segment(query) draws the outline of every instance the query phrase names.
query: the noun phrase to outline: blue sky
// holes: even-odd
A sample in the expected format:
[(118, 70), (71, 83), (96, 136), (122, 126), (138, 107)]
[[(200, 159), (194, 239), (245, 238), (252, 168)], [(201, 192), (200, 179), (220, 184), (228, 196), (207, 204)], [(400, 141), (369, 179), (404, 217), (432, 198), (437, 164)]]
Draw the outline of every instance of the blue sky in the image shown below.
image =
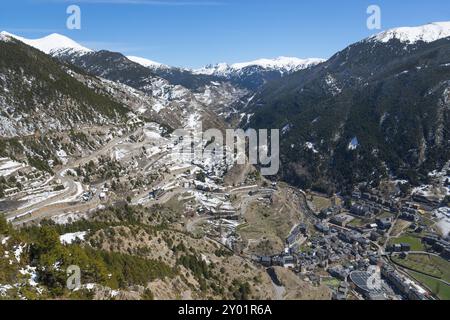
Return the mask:
[[(382, 12), (382, 28), (418, 25), (429, 22), (450, 20), (450, 1), (446, 0), (240, 0), (32, 0), (1, 0), (0, 5), (0, 29), (31, 38), (41, 37), (53, 32), (61, 33), (93, 49), (107, 49), (121, 52), (128, 55), (137, 55), (171, 65), (190, 67), (199, 67), (210, 63), (225, 62), (233, 63), (265, 57), (270, 58), (279, 56), (316, 57), (326, 58), (350, 44), (374, 33), (366, 28), (366, 8), (372, 4), (380, 5)], [(82, 30), (66, 30), (66, 8), (72, 4), (80, 5), (82, 15)]]

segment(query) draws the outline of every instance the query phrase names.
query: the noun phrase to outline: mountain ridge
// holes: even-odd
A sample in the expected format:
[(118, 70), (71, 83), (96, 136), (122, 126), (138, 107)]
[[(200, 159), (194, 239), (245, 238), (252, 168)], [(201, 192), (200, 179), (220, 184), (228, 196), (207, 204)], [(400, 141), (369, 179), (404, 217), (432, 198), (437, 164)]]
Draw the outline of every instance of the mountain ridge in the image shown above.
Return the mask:
[(287, 57), (282, 56), (272, 59), (263, 58), (251, 61), (231, 64), (221, 63), (214, 65), (209, 65), (200, 69), (195, 69), (192, 71), (196, 74), (219, 75), (228, 76), (232, 73), (241, 71), (246, 68), (253, 67), (259, 67), (266, 70), (277, 70), (288, 73), (298, 71), (325, 61), (325, 59), (315, 58), (308, 58), (304, 59), (293, 57)]
[[(318, 188), (329, 190), (330, 184), (323, 181), (335, 181), (338, 185), (338, 190), (368, 180), (375, 183), (384, 177), (392, 176), (406, 178), (414, 183), (425, 182), (427, 173), (443, 165), (443, 161), (448, 157), (448, 132), (444, 129), (450, 127), (447, 98), (450, 74), (447, 66), (450, 43), (446, 37), (430, 43), (422, 41), (406, 46), (394, 37), (387, 42), (361, 41), (351, 45), (337, 53), (326, 62), (309, 69), (285, 77), (266, 85), (243, 112), (252, 115), (249, 122), (240, 124), (246, 127), (284, 129), (282, 176), (290, 182), (308, 188), (312, 181), (322, 185)], [(358, 144), (351, 143), (358, 140)]]
[(66, 36), (57, 33), (53, 33), (44, 37), (35, 39), (29, 39), (10, 33), (6, 31), (2, 31), (1, 34), (4, 36), (11, 37), (16, 39), (47, 54), (56, 55), (62, 52), (68, 51), (75, 52), (82, 54), (88, 53), (94, 51), (81, 45), (70, 38)]
[(419, 41), (427, 42), (431, 42), (436, 41), (440, 39), (450, 37), (450, 21), (445, 22), (435, 22), (423, 25), (412, 27), (401, 27), (389, 29), (366, 39), (368, 41), (379, 41), (385, 43), (393, 39), (396, 39), (403, 43), (413, 44)]

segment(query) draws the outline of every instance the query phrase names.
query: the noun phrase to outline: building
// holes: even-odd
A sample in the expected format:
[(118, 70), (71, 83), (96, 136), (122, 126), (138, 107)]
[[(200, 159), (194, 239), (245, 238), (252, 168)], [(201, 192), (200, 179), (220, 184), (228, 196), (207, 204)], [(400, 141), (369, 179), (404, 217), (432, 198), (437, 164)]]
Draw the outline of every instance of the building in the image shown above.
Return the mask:
[(379, 239), (382, 235), (377, 232), (373, 231), (370, 234), (370, 240), (374, 241), (378, 241)]
[(407, 252), (411, 251), (411, 247), (410, 244), (406, 243), (403, 243), (399, 244), (394, 244), (387, 247), (387, 251), (390, 252)]
[(264, 256), (259, 258), (259, 262), (264, 266), (266, 267), (270, 267), (272, 264), (272, 258), (267, 256)]
[(448, 248), (445, 248), (441, 254), (442, 257), (448, 261), (450, 261), (450, 248), (446, 247)]
[(343, 281), (344, 282), (341, 282), (337, 290), (333, 293), (332, 298), (334, 300), (346, 300), (347, 298), (348, 293), (349, 289), (349, 285), (347, 282)]
[(408, 221), (412, 221), (416, 222), (420, 219), (419, 218), (416, 213), (402, 212), (399, 218)]
[(330, 219), (330, 222), (336, 225), (344, 227), (350, 222), (354, 219), (353, 217), (345, 214), (341, 214), (335, 216)]
[(446, 249), (450, 248), (450, 243), (444, 240), (437, 240), (433, 245), (433, 249), (438, 252), (442, 252)]
[(282, 257), (282, 264), (284, 268), (293, 269), (295, 268), (295, 258), (293, 256), (289, 255), (286, 255)]
[(405, 297), (411, 300), (428, 300), (428, 294), (426, 290), (417, 285), (412, 281), (405, 277), (401, 275), (392, 268), (392, 266), (384, 264), (382, 268), (381, 272), (383, 276), (388, 282), (390, 284), (399, 292)]
[(352, 244), (356, 242), (361, 242), (365, 243), (367, 239), (366, 239), (359, 233), (355, 231), (343, 231), (338, 234), (338, 238), (342, 241), (346, 243)]
[(352, 271), (349, 276), (350, 281), (354, 284), (356, 291), (362, 295), (365, 299), (372, 300), (385, 300), (387, 297), (385, 293), (381, 284), (381, 277), (380, 280), (380, 284), (371, 286), (370, 283), (372, 274), (368, 272), (364, 271)]
[(357, 204), (358, 205), (353, 205), (350, 209), (350, 213), (354, 214), (355, 215), (364, 217), (370, 215), (371, 213), (370, 209), (368, 206)]
[(392, 227), (392, 223), (391, 218), (380, 218), (376, 220), (378, 227), (382, 230), (387, 230), (391, 228)]
[(401, 251), (403, 252), (407, 252), (411, 251), (411, 245), (407, 243), (403, 243), (399, 244), (401, 245)]
[(430, 245), (434, 245), (438, 240), (439, 242), (440, 237), (436, 235), (432, 234), (431, 235), (427, 235), (422, 238), (422, 241), (427, 244)]
[(321, 223), (319, 223), (315, 224), (316, 231), (317, 230), (325, 234), (329, 234), (330, 233), (330, 229), (329, 226), (326, 225)]
[(298, 236), (296, 234), (292, 234), (288, 236), (286, 240), (286, 244), (289, 246), (291, 246), (298, 240)]
[(347, 278), (349, 274), (349, 272), (343, 268), (339, 266), (337, 267), (329, 268), (328, 271), (330, 275), (338, 279), (345, 281)]
[(307, 227), (304, 223), (297, 225), (292, 231), (290, 235), (286, 238), (286, 244), (290, 246), (291, 246), (298, 240), (301, 235), (306, 233), (307, 229)]
[(372, 265), (379, 265), (380, 261), (380, 258), (376, 255), (373, 255), (369, 256), (369, 263)]
[(371, 196), (369, 193), (363, 193), (361, 197), (366, 200), (369, 200)]

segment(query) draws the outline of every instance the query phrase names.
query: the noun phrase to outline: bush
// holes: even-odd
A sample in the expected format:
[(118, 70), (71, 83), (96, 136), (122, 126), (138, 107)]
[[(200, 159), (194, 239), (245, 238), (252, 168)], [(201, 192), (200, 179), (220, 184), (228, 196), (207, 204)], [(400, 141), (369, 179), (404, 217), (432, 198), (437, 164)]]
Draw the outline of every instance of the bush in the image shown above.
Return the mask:
[(197, 279), (206, 279), (210, 278), (210, 272), (208, 266), (205, 261), (199, 259), (194, 255), (185, 255), (181, 257), (180, 257), (178, 261), (178, 265), (179, 264), (192, 271), (192, 272)]
[(248, 300), (250, 297), (251, 291), (250, 286), (247, 282), (243, 283), (240, 282), (236, 280), (234, 282), (233, 280), (234, 289), (233, 287), (234, 292), (233, 293), (233, 297), (237, 300)]
[(58, 185), (54, 187), (53, 191), (61, 191), (65, 189), (66, 188), (62, 185)]
[(151, 290), (150, 289), (146, 289), (141, 297), (143, 301), (144, 300), (154, 300), (154, 296)]
[(0, 234), (7, 235), (5, 234), (9, 234), (10, 227), (7, 221), (4, 217), (0, 215)]

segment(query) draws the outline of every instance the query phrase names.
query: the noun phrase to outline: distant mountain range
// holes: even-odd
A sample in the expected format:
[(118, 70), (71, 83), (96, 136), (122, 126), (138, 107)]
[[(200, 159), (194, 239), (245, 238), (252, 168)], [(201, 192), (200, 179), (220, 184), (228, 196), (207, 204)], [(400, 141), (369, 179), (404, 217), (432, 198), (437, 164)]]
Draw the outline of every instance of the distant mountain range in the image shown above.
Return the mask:
[[(221, 63), (216, 65), (210, 65), (200, 69), (194, 70), (183, 68), (173, 67), (141, 57), (120, 55), (122, 59), (126, 59), (147, 68), (152, 70), (154, 74), (158, 75), (176, 85), (182, 85), (191, 89), (197, 89), (199, 85), (203, 85), (209, 81), (229, 81), (240, 86), (255, 90), (262, 86), (268, 81), (281, 78), (283, 76), (315, 65), (325, 60), (316, 58), (308, 59), (302, 59), (290, 57), (281, 57), (274, 59), (261, 59), (248, 62), (232, 64)], [(114, 56), (114, 53), (103, 50), (97, 52), (87, 48), (77, 43), (71, 39), (62, 35), (54, 34), (38, 39), (28, 39), (5, 32), (1, 34), (13, 37), (39, 50), (58, 58), (68, 60), (75, 64), (81, 64), (83, 61), (92, 60), (99, 56), (103, 59), (107, 52)]]
[(198, 70), (193, 70), (193, 74), (204, 75), (209, 75), (224, 78), (230, 81), (241, 85), (250, 89), (256, 90), (268, 82), (279, 79), (284, 76), (302, 70), (309, 68), (325, 61), (325, 60), (316, 58), (302, 59), (291, 57), (280, 57), (275, 59), (261, 59), (249, 62), (230, 64), (222, 63), (215, 65), (210, 65)]
[[(282, 57), (274, 59), (262, 59), (244, 63), (212, 65), (196, 70), (173, 67), (146, 59), (103, 50), (93, 51), (62, 35), (53, 34), (41, 39), (30, 40), (4, 32), (0, 36), (0, 81), (4, 90), (0, 95), (2, 134), (12, 136), (31, 132), (36, 128), (45, 128), (42, 123), (55, 123), (56, 127), (66, 128), (69, 123), (108, 121), (113, 122), (129, 112), (146, 117), (174, 128), (186, 122), (190, 115), (197, 114), (211, 126), (225, 127), (225, 120), (239, 120), (242, 128), (279, 128), (282, 132), (281, 151), (282, 163), (280, 177), (296, 185), (314, 188), (323, 191), (349, 190), (357, 183), (376, 184), (385, 177), (398, 177), (416, 184), (426, 181), (429, 172), (443, 166), (450, 158), (450, 22), (439, 22), (417, 27), (405, 27), (388, 30), (351, 45), (325, 61), (317, 58), (303, 59)], [(92, 108), (98, 116), (92, 118), (84, 117), (78, 111)], [(75, 106), (64, 115), (63, 108), (54, 105)], [(33, 90), (27, 90), (26, 81), (32, 83)]]

